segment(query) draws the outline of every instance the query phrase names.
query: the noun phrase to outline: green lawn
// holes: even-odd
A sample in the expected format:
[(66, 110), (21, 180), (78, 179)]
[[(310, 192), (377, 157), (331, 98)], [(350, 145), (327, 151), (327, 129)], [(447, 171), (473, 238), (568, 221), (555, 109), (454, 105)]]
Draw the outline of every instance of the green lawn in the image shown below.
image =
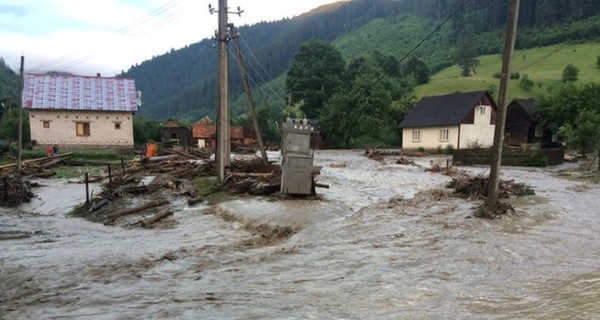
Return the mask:
[[(512, 73), (520, 73), (521, 77), (525, 74), (536, 84), (529, 92), (519, 86), (519, 80), (511, 80), (510, 85), (509, 100), (515, 98), (535, 98), (561, 83), (562, 72), (566, 65), (570, 63), (576, 66), (580, 70), (578, 84), (592, 82), (600, 82), (600, 70), (596, 64), (597, 58), (600, 54), (600, 43), (588, 43), (584, 44), (564, 44), (538, 48), (514, 51)], [(488, 89), (492, 86), (496, 86), (496, 97), (500, 80), (493, 77), (495, 73), (500, 72), (502, 63), (500, 55), (489, 55), (479, 57), (480, 64), (476, 71), (477, 73), (474, 77), (466, 78), (460, 76), (460, 68), (456, 65), (443, 70), (433, 76), (430, 83), (416, 87), (415, 93), (417, 97), (446, 94), (458, 91), (464, 92)]]

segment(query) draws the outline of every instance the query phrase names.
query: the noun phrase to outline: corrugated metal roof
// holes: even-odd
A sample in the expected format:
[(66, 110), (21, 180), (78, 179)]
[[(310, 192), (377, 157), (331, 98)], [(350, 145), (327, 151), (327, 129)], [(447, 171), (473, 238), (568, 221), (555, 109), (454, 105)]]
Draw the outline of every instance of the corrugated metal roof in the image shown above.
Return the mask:
[(70, 110), (92, 110), (115, 111), (137, 111), (135, 81), (132, 79), (62, 75), (34, 74), (25, 74), (23, 93), (23, 106), (27, 109)]
[[(482, 100), (485, 95), (489, 95), (488, 91), (476, 91), (478, 92), (456, 93), (438, 96), (424, 97), (411, 109), (402, 122), (400, 126), (404, 128), (411, 127), (428, 127), (433, 126), (456, 125), (461, 123), (467, 115), (478, 102)], [(490, 95), (489, 100), (493, 101)]]

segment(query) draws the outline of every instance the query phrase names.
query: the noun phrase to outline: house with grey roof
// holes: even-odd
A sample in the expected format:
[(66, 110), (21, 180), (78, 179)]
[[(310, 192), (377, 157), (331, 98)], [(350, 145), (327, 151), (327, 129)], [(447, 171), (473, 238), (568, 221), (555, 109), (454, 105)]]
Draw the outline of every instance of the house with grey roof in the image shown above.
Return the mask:
[(133, 135), (133, 115), (138, 110), (137, 94), (134, 80), (130, 79), (95, 76), (97, 77), (48, 74), (25, 74), (22, 102), (23, 108), (28, 110), (31, 136), (32, 141), (36, 141), (37, 145), (57, 145), (70, 148), (132, 148), (134, 144)]
[(433, 150), (439, 148), (443, 149), (450, 146), (456, 149), (463, 149), (475, 146), (487, 147), (493, 144), (497, 110), (497, 106), (488, 91), (477, 91), (475, 92), (458, 93), (436, 96), (424, 97), (412, 108), (401, 123), (402, 133), (402, 148), (408, 150), (422, 148), (428, 150)]

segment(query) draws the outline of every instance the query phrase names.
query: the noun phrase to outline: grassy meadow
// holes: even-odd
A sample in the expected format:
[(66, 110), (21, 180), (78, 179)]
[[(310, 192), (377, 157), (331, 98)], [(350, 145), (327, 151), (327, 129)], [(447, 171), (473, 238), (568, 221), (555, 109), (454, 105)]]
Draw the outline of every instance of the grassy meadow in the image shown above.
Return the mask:
[[(600, 43), (587, 43), (583, 44), (563, 44), (539, 48), (516, 50), (513, 59), (512, 73), (519, 73), (521, 78), (526, 74), (535, 84), (530, 90), (526, 90), (519, 85), (520, 79), (514, 79), (510, 81), (509, 100), (516, 98), (534, 98), (543, 94), (562, 83), (561, 79), (563, 70), (567, 64), (574, 64), (579, 70), (579, 80), (574, 84), (581, 84), (591, 82), (600, 82), (600, 70), (597, 66), (597, 58), (600, 54)], [(500, 79), (494, 78), (494, 74), (500, 73), (502, 65), (502, 55), (487, 55), (479, 57), (480, 64), (476, 71), (476, 75), (468, 78), (460, 76), (461, 70), (459, 66), (455, 65), (445, 69), (432, 76), (430, 83), (416, 87), (415, 93), (417, 97), (446, 94), (458, 91), (464, 92), (480, 90), (489, 90), (492, 85), (495, 89), (494, 95), (497, 96)]]

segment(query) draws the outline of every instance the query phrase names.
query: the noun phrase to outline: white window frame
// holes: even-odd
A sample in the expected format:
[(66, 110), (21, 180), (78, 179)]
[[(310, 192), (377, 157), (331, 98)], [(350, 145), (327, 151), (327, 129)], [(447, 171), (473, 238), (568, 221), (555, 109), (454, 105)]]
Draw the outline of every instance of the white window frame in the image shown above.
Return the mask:
[(421, 142), (421, 130), (413, 130), (412, 133), (412, 142)]
[(439, 141), (441, 142), (445, 142), (449, 141), (449, 129), (440, 129), (439, 134)]

